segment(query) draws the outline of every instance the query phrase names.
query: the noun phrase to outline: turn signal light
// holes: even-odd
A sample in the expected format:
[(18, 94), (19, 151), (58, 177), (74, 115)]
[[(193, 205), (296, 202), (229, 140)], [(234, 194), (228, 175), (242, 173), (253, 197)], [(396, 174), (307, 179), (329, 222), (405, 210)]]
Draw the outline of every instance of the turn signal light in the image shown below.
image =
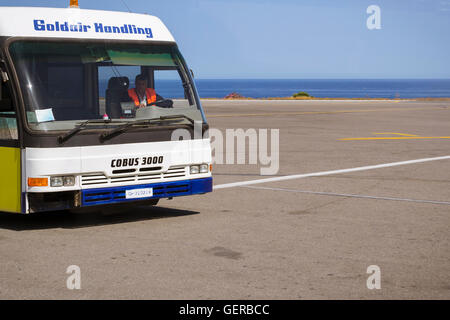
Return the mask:
[(70, 0), (70, 7), (73, 8), (77, 8), (79, 7), (78, 2), (78, 0)]
[(31, 187), (47, 187), (48, 185), (48, 178), (28, 178), (28, 186)]

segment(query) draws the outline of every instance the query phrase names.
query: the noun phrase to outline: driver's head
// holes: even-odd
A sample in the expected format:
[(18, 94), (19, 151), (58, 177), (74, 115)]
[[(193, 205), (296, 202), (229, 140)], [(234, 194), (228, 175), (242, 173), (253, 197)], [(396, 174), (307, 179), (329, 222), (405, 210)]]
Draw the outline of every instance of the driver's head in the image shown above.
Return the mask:
[(143, 95), (145, 94), (145, 91), (147, 87), (147, 79), (144, 75), (140, 74), (136, 76), (135, 81), (135, 87), (138, 94)]

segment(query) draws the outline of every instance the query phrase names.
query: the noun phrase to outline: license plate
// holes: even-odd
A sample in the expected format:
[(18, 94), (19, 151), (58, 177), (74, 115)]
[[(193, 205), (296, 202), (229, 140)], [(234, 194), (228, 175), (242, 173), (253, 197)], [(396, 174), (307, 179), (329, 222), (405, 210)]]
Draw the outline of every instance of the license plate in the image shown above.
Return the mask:
[(143, 189), (138, 189), (126, 190), (126, 199), (145, 198), (154, 196), (153, 195), (153, 189), (151, 188), (141, 188)]

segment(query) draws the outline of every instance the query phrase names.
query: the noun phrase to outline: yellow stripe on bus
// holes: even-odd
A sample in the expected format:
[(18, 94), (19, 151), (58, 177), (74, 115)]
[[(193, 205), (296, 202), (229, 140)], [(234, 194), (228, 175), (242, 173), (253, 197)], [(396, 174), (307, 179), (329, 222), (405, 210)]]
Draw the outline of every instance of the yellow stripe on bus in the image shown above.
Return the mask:
[(20, 157), (21, 153), (19, 148), (0, 147), (0, 211), (21, 213), (21, 161)]

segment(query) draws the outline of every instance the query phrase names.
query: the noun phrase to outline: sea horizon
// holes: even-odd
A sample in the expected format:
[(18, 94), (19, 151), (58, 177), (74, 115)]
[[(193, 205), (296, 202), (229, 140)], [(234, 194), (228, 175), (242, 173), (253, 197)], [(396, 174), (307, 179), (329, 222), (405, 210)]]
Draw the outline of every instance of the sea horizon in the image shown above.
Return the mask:
[[(305, 92), (314, 97), (321, 98), (384, 98), (388, 99), (401, 98), (450, 98), (450, 79), (424, 79), (420, 78), (394, 79), (390, 78), (384, 79), (363, 78), (349, 79), (266, 79), (259, 78), (255, 79), (226, 79), (194, 78), (200, 98), (223, 98), (232, 93), (236, 93), (246, 98), (284, 98), (289, 97), (298, 92)], [(159, 94), (165, 97), (180, 98), (185, 96), (179, 80), (158, 80), (155, 88)], [(107, 79), (100, 79), (100, 95), (106, 89)], [(130, 87), (134, 86), (134, 79), (130, 79)]]

